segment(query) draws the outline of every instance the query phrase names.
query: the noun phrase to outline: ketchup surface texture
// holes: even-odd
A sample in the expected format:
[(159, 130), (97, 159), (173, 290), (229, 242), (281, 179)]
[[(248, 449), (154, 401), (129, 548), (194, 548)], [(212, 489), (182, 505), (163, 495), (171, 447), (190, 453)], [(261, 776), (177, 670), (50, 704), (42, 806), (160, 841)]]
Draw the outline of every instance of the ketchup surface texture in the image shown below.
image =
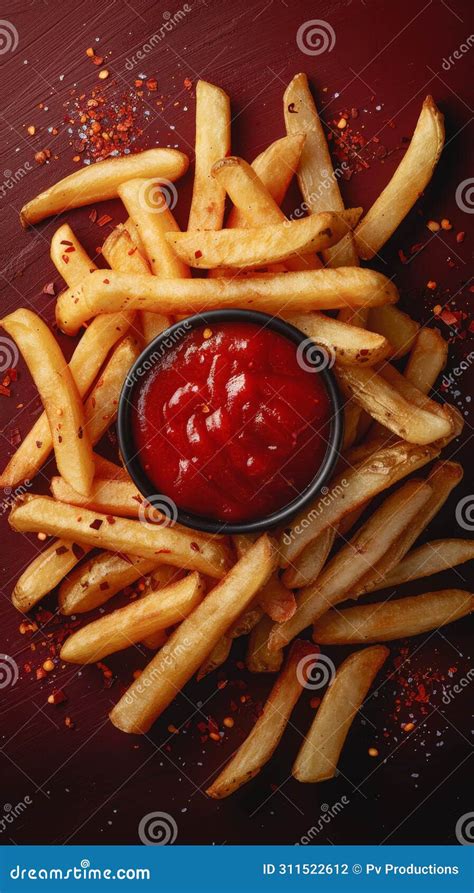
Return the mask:
[(312, 480), (325, 455), (329, 428), (330, 402), (322, 376), (299, 365), (296, 345), (278, 333), (251, 323), (229, 322), (193, 330), (167, 352), (136, 387), (132, 421), (134, 438), (142, 466), (158, 492), (170, 497), (178, 507), (210, 519), (236, 523), (259, 519), (283, 507), (299, 495)]

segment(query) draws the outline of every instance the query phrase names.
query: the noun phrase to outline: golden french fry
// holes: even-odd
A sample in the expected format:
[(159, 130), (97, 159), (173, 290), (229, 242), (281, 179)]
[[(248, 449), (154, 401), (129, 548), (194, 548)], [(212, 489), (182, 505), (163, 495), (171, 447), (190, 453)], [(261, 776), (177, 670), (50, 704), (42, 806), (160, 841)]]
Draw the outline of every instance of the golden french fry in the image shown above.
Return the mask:
[[(255, 169), (242, 159), (235, 156), (220, 159), (212, 168), (212, 173), (226, 191), (239, 215), (242, 228), (272, 225), (288, 221), (271, 192), (260, 179)], [(315, 253), (303, 255), (299, 254), (285, 260), (285, 269), (298, 270), (319, 269), (322, 265)], [(233, 229), (237, 225), (234, 216)], [(272, 272), (277, 272), (274, 266)], [(224, 275), (220, 271), (217, 275)]]
[(369, 330), (385, 337), (393, 347), (393, 359), (399, 359), (406, 355), (412, 348), (420, 328), (418, 323), (397, 307), (389, 306), (375, 308), (369, 308), (367, 315), (367, 326)]
[(225, 191), (211, 175), (211, 168), (217, 160), (230, 154), (231, 144), (231, 122), (230, 101), (228, 95), (220, 88), (203, 80), (199, 80), (196, 85), (196, 125), (195, 148), (195, 166), (193, 192), (188, 224), (188, 230), (220, 230), (223, 223), (225, 204)]
[(329, 351), (330, 359), (336, 359), (341, 365), (361, 365), (372, 366), (380, 362), (391, 354), (391, 345), (384, 337), (357, 326), (346, 323), (317, 312), (289, 316), (287, 321), (303, 332), (316, 343)]
[(445, 367), (448, 354), (448, 344), (436, 328), (421, 328), (413, 345), (404, 373), (405, 378), (423, 393), (427, 395), (434, 385), (439, 375)]
[(110, 717), (112, 723), (123, 731), (131, 733), (142, 733), (147, 731), (179, 691), (197, 670), (226, 631), (251, 602), (257, 592), (264, 584), (274, 569), (276, 552), (273, 542), (264, 534), (233, 567), (219, 584), (211, 590), (194, 612), (185, 619), (112, 710)]
[[(81, 397), (87, 392), (97, 375), (110, 350), (126, 332), (133, 318), (133, 313), (117, 313), (105, 314), (94, 319), (84, 333), (71, 359), (69, 366)], [(47, 415), (44, 411), (34, 424), (12, 457), (0, 477), (0, 486), (14, 487), (20, 481), (33, 478), (46, 461), (53, 447), (53, 443)]]
[(362, 705), (375, 678), (389, 654), (389, 649), (383, 646), (375, 646), (352, 654), (340, 665), (332, 682), (326, 692), (293, 766), (292, 774), (300, 782), (320, 782), (332, 778), (336, 773), (338, 761), (348, 733), (358, 711)]
[(262, 226), (239, 229), (225, 229), (218, 232), (207, 231), (198, 233), (191, 231), (182, 233), (168, 232), (166, 236), (168, 242), (175, 252), (181, 259), (194, 268), (213, 269), (220, 267), (224, 264), (229, 268), (243, 268), (260, 266), (280, 262), (285, 262), (294, 254), (302, 254), (321, 251), (328, 246), (335, 245), (348, 232), (352, 229), (361, 213), (361, 209), (353, 209), (339, 213), (326, 212), (301, 219)]
[[(306, 74), (299, 73), (293, 78), (284, 93), (284, 114), (287, 133), (304, 133), (306, 138), (298, 169), (298, 180), (307, 210), (314, 213), (328, 210), (341, 211), (345, 208), (339, 189), (338, 180), (345, 171), (338, 169), (334, 171), (325, 135), (309, 87)], [(358, 264), (357, 254), (354, 247), (352, 233), (333, 249), (324, 253), (329, 266), (350, 266)]]
[(429, 542), (408, 553), (383, 580), (383, 588), (393, 587), (412, 580), (423, 578), (462, 564), (474, 559), (474, 541), (459, 539), (441, 539)]
[(348, 387), (357, 402), (374, 418), (398, 436), (411, 443), (427, 444), (448, 436), (452, 430), (451, 421), (447, 416), (432, 412), (408, 401), (388, 381), (387, 366), (380, 370), (380, 375), (369, 368), (341, 366), (338, 370), (338, 380)]
[(131, 481), (128, 471), (124, 467), (113, 462), (95, 453), (94, 452), (95, 475), (96, 478), (108, 480)]
[(331, 528), (328, 527), (319, 534), (313, 541), (309, 543), (297, 557), (294, 563), (290, 564), (285, 570), (281, 578), (285, 586), (289, 587), (289, 589), (300, 588), (316, 580), (325, 564), (332, 547), (334, 543), (337, 531), (335, 527)]
[(137, 339), (128, 334), (115, 348), (102, 372), (101, 376), (97, 380), (84, 405), (86, 428), (92, 444), (96, 444), (114, 421), (117, 413), (120, 393), (126, 376), (141, 351)]
[(166, 630), (159, 630), (158, 632), (146, 637), (142, 640), (142, 644), (149, 649), (155, 651), (163, 647), (166, 642), (168, 638), (168, 634)]
[(201, 681), (204, 677), (219, 668), (226, 661), (230, 654), (232, 646), (234, 640), (230, 635), (224, 634), (217, 643), (198, 669), (196, 677), (197, 681)]
[(4, 318), (1, 323), (6, 332), (15, 340), (28, 366), (43, 403), (52, 436), (57, 465), (60, 472), (74, 488), (85, 495), (89, 492), (94, 474), (94, 466), (91, 443), (85, 424), (84, 410), (76, 383), (59, 346), (48, 326), (30, 310), (20, 309)]
[(274, 623), (268, 615), (264, 615), (252, 630), (249, 635), (247, 652), (245, 661), (248, 670), (255, 673), (268, 672), (279, 672), (283, 661), (283, 651), (270, 651), (268, 647), (269, 638), (274, 625)]
[(383, 641), (389, 641), (416, 635), (434, 630), (469, 614), (474, 610), (474, 596), (469, 592), (458, 589), (447, 589), (420, 595), (355, 607), (337, 611), (329, 611), (316, 622), (313, 633), (314, 639), (322, 644), (353, 644)]
[(58, 214), (69, 209), (117, 197), (119, 185), (125, 181), (138, 177), (152, 177), (174, 181), (186, 172), (189, 162), (185, 154), (177, 150), (166, 148), (157, 148), (117, 158), (108, 159), (81, 169), (68, 176), (38, 195), (24, 206), (19, 214), (23, 228), (36, 223), (49, 216)]
[(57, 299), (56, 314), (59, 327), (68, 334), (75, 334), (83, 323), (95, 315), (123, 310), (144, 310), (174, 315), (218, 308), (239, 307), (277, 313), (288, 311), (307, 311), (317, 309), (336, 309), (342, 306), (365, 306), (396, 302), (398, 295), (396, 287), (382, 274), (366, 269), (340, 267), (336, 270), (326, 269), (276, 274), (257, 274), (247, 278), (189, 279), (160, 280), (156, 277), (132, 276), (112, 271), (105, 276), (102, 270), (92, 273), (84, 283), (76, 289), (63, 292)]
[(50, 248), (50, 256), (54, 265), (69, 287), (75, 287), (91, 272), (97, 269), (96, 265), (89, 257), (81, 244), (68, 224), (62, 224), (55, 232), (52, 238)]
[(53, 590), (87, 553), (90, 549), (66, 540), (55, 540), (29, 564), (16, 582), (12, 595), (12, 603), (18, 610), (26, 613), (33, 607), (46, 595)]
[(382, 557), (391, 545), (428, 501), (432, 492), (429, 484), (411, 479), (396, 491), (390, 494), (375, 512), (329, 562), (315, 582), (301, 589), (297, 597), (297, 610), (291, 619), (274, 627), (269, 645), (270, 649), (280, 649), (329, 608), (351, 597), (357, 597), (355, 591), (358, 582)]
[(446, 462), (439, 462), (432, 468), (426, 482), (432, 488), (432, 493), (428, 500), (414, 518), (409, 521), (401, 534), (390, 546), (382, 557), (367, 572), (358, 582), (353, 593), (353, 597), (358, 597), (363, 594), (386, 585), (385, 580), (386, 575), (400, 562), (423, 531), (439, 511), (454, 488), (461, 481), (463, 474), (462, 467), (456, 463)]
[[(274, 573), (259, 593), (256, 601), (264, 613), (277, 622), (282, 622), (292, 616), (296, 609), (296, 603), (294, 595), (280, 580), (278, 573)], [(232, 635), (244, 635), (251, 631), (261, 619), (255, 606), (252, 613), (252, 607), (247, 611), (245, 616), (238, 621), (231, 632)], [(235, 534), (232, 539), (239, 559), (245, 554), (255, 540), (255, 535), (249, 535)]]
[(262, 712), (248, 736), (225, 767), (206, 792), (211, 798), (218, 799), (227, 797), (258, 774), (274, 753), (282, 737), (291, 714), (296, 703), (303, 690), (305, 682), (304, 663), (315, 657), (314, 646), (302, 641), (296, 641), (293, 645), (284, 668), (275, 683), (269, 695)]
[(126, 648), (157, 632), (183, 620), (199, 605), (204, 595), (204, 585), (198, 574), (194, 572), (182, 580), (160, 589), (155, 590), (119, 609), (88, 624), (74, 633), (67, 639), (60, 652), (60, 658), (68, 662), (83, 664), (93, 663), (109, 655)]
[(63, 478), (55, 476), (51, 481), (51, 493), (58, 501), (78, 506), (84, 506), (92, 510), (129, 518), (137, 518), (146, 506), (146, 501), (141, 495), (131, 480), (126, 481), (101, 479), (95, 477), (89, 495), (85, 497), (78, 493), (65, 482)]
[[(305, 139), (304, 134), (289, 135), (273, 142), (253, 161), (251, 166), (258, 178), (279, 207), (282, 203), (292, 178), (297, 169)], [(228, 228), (242, 228), (249, 224), (247, 215), (234, 206), (231, 210), (226, 224)], [(257, 225), (258, 221), (254, 220), (253, 225)]]
[(424, 446), (399, 441), (389, 446), (373, 452), (356, 466), (338, 475), (328, 487), (328, 493), (320, 497), (305, 510), (298, 515), (282, 536), (280, 543), (281, 565), (286, 567), (295, 560), (309, 542), (313, 541), (325, 528), (337, 526), (345, 516), (351, 513), (379, 493), (388, 488), (409, 474), (418, 470), (438, 455), (440, 451), (439, 443)]
[(205, 539), (192, 531), (154, 525), (103, 514), (57, 502), (48, 497), (30, 495), (25, 497), (15, 505), (10, 514), (9, 521), (13, 529), (23, 532), (32, 531), (42, 531), (50, 535), (109, 550), (159, 561), (161, 557), (167, 564), (191, 570), (198, 570), (214, 578), (222, 578), (228, 566), (228, 552), (224, 543)]
[(394, 232), (425, 189), (431, 178), (442, 151), (445, 137), (444, 118), (431, 97), (429, 95), (425, 100), (410, 144), (403, 158), (389, 182), (362, 220), (355, 232), (356, 243), (359, 256), (365, 259), (371, 259), (380, 250)]
[(177, 568), (164, 564), (159, 564), (153, 559), (147, 559), (129, 555), (122, 555), (111, 552), (101, 552), (73, 571), (60, 587), (58, 601), (61, 613), (67, 615), (87, 612), (101, 606), (121, 590), (150, 574), (153, 588), (167, 584), (179, 578)]
[(128, 212), (133, 225), (136, 229), (144, 249), (153, 274), (158, 277), (167, 279), (184, 278), (191, 276), (188, 267), (176, 255), (166, 238), (166, 233), (173, 232), (179, 232), (179, 228), (167, 203), (166, 191), (160, 189), (160, 183), (153, 180), (141, 179), (132, 179), (119, 186), (118, 193)]
[[(102, 254), (111, 268), (119, 272), (141, 275), (151, 275), (151, 271), (145, 256), (145, 250), (140, 243), (136, 245), (126, 226), (119, 225), (112, 231), (102, 246)], [(145, 345), (173, 323), (169, 317), (156, 313), (151, 314), (143, 312), (140, 316), (141, 326)], [(138, 235), (137, 230), (130, 219), (127, 224), (134, 233), (137, 241)]]

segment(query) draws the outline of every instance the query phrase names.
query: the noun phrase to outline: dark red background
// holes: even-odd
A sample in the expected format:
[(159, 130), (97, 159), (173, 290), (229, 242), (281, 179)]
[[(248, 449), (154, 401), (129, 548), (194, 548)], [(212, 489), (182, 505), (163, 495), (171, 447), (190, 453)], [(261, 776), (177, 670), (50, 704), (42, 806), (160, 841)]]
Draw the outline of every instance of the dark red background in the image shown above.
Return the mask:
[[(153, 109), (142, 145), (177, 144), (192, 155), (194, 132), (194, 93), (184, 90), (183, 79), (203, 77), (220, 85), (231, 95), (233, 112), (233, 151), (250, 159), (284, 131), (281, 94), (292, 75), (306, 70), (327, 120), (332, 120), (344, 106), (369, 110), (360, 119), (366, 137), (377, 135), (388, 148), (400, 147), (413, 130), (423, 97), (430, 91), (446, 115), (447, 146), (428, 192), (386, 247), (378, 268), (395, 274), (404, 305), (419, 320), (430, 321), (434, 299), (424, 286), (430, 278), (451, 292), (458, 307), (467, 306), (459, 291), (469, 277), (472, 242), (471, 217), (455, 205), (456, 186), (472, 173), (472, 58), (468, 52), (446, 72), (443, 63), (473, 30), (470, 0), (421, 0), (333, 2), (242, 2), (190, 2), (191, 10), (131, 74), (125, 62), (163, 23), (163, 13), (178, 11), (166, 2), (36, 2), (10, 2), (7, 16), (19, 34), (18, 50), (1, 56), (0, 114), (4, 122), (1, 170), (14, 172), (28, 161), (32, 170), (0, 200), (1, 219), (2, 312), (26, 304), (52, 322), (55, 300), (41, 293), (44, 283), (58, 278), (49, 259), (49, 240), (57, 224), (55, 219), (22, 233), (17, 213), (25, 200), (75, 168), (65, 125), (53, 139), (45, 129), (63, 120), (65, 102), (74, 83), (88, 92), (98, 76), (84, 52), (99, 37), (99, 52), (110, 52), (108, 90), (123, 90), (140, 71), (157, 78), (166, 100), (162, 115)], [(170, 813), (179, 825), (178, 843), (294, 843), (317, 821), (322, 812), (345, 795), (351, 802), (314, 840), (323, 843), (455, 843), (455, 821), (471, 808), (467, 796), (472, 728), (468, 689), (447, 706), (442, 703), (440, 686), (433, 695), (428, 718), (412, 736), (382, 737), (398, 691), (396, 681), (383, 685), (354, 724), (341, 761), (342, 777), (318, 786), (300, 785), (288, 777), (299, 739), (313, 716), (308, 697), (303, 697), (276, 756), (260, 777), (227, 801), (213, 803), (203, 793), (206, 783), (253, 723), (253, 707), (242, 707), (222, 746), (201, 742), (196, 725), (203, 713), (221, 722), (238, 690), (230, 684), (217, 692), (215, 675), (188, 687), (145, 738), (128, 737), (115, 730), (105, 718), (133, 670), (147, 661), (143, 648), (107, 660), (118, 679), (108, 690), (98, 669), (58, 669), (43, 683), (22, 672), (17, 685), (1, 690), (1, 737), (2, 797), (13, 806), (28, 795), (34, 802), (0, 837), (0, 843), (138, 843), (137, 826), (143, 815), (158, 810)], [(37, 550), (37, 538), (11, 534), (2, 509), (2, 648), (22, 666), (27, 659), (40, 664), (46, 627), (31, 640), (19, 633), (20, 616), (9, 604), (13, 582)], [(429, 637), (411, 640), (412, 668), (446, 671), (455, 663), (462, 677), (470, 667), (467, 619)], [(342, 185), (346, 204), (369, 207), (401, 157), (400, 148)], [(41, 408), (22, 363), (12, 399), (0, 398), (2, 433), (17, 424), (24, 435)], [(312, 18), (328, 21), (337, 36), (334, 50), (314, 57), (301, 53), (295, 39), (299, 26)], [(67, 214), (67, 218), (91, 254), (106, 235), (88, 220), (89, 208)], [(429, 530), (429, 537), (467, 535), (454, 520), (461, 487)], [(449, 452), (465, 463), (464, 494), (471, 491), (472, 423), (468, 414), (462, 444), (452, 443)], [(467, 588), (467, 566), (404, 589), (412, 594), (448, 585)], [(272, 681), (263, 677), (248, 678), (235, 664), (238, 646), (224, 675), (230, 680), (244, 680), (254, 700), (264, 697)], [(425, 224), (430, 217), (452, 219), (454, 230), (431, 239)], [(449, 370), (470, 352), (469, 341), (457, 338), (450, 349)], [(175, 213), (185, 226), (191, 178), (188, 174)], [(56, 709), (46, 704), (48, 693), (59, 685), (67, 691), (68, 703)], [(33, 162), (33, 153), (47, 145), (60, 157), (40, 168)], [(429, 244), (406, 265), (401, 264), (397, 253), (419, 242)], [(468, 411), (469, 377), (467, 373), (458, 381), (460, 407)], [(192, 716), (190, 728), (174, 737), (166, 730), (170, 723), (179, 726)], [(5, 435), (0, 440), (3, 465), (12, 450)], [(125, 215), (117, 202), (110, 205), (115, 223)], [(372, 761), (366, 751), (376, 741), (381, 757)], [(25, 130), (31, 122), (38, 126), (33, 140)], [(467, 231), (464, 243), (456, 244), (455, 232)], [(66, 714), (75, 721), (74, 731), (64, 727)], [(71, 352), (72, 340), (61, 338), (65, 351)], [(26, 404), (22, 414), (14, 409), (18, 402)], [(44, 477), (34, 487), (46, 490)]]

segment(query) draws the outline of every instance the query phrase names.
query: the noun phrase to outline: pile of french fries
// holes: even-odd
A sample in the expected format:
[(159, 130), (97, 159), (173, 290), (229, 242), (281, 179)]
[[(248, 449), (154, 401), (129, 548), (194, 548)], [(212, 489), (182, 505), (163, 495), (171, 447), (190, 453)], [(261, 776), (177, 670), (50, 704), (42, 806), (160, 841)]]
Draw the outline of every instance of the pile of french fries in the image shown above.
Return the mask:
[[(145, 733), (195, 673), (201, 678), (225, 663), (235, 638), (248, 635), (247, 664), (250, 671), (278, 674), (262, 713), (251, 732), (207, 792), (212, 798), (226, 797), (258, 773), (277, 747), (296, 702), (309, 680), (307, 668), (318, 663), (318, 645), (363, 644), (337, 668), (294, 763), (293, 776), (304, 783), (333, 777), (349, 728), (390, 650), (381, 643), (431, 631), (468, 614), (474, 606), (472, 594), (455, 589), (340, 608), (341, 603), (433, 574), (474, 558), (474, 543), (459, 539), (442, 539), (416, 548), (416, 541), (463, 476), (459, 464), (438, 457), (463, 428), (459, 411), (428, 396), (447, 359), (447, 346), (436, 329), (421, 327), (395, 306), (399, 295), (391, 279), (358, 264), (377, 255), (429, 182), (444, 144), (443, 118), (430, 96), (425, 100), (410, 146), (386, 188), (368, 211), (344, 208), (322, 127), (304, 74), (294, 77), (283, 98), (287, 135), (271, 144), (252, 164), (231, 155), (231, 107), (225, 91), (201, 80), (197, 85), (195, 178), (188, 230), (181, 233), (162, 192), (187, 171), (188, 158), (180, 151), (158, 148), (83, 168), (30, 201), (20, 212), (24, 227), (72, 208), (118, 196), (130, 216), (107, 237), (101, 252), (111, 270), (97, 269), (66, 222), (59, 227), (51, 241), (51, 259), (67, 285), (56, 301), (59, 329), (73, 336), (87, 323), (68, 365), (48, 326), (29, 309), (19, 309), (2, 320), (3, 329), (19, 345), (45, 408), (3, 471), (0, 484), (13, 488), (38, 473), (53, 449), (58, 472), (51, 482), (51, 497), (30, 494), (18, 499), (9, 516), (12, 529), (54, 538), (17, 580), (12, 603), (25, 613), (57, 586), (59, 609), (66, 616), (88, 612), (109, 602), (124, 587), (146, 580), (143, 596), (82, 626), (67, 639), (60, 654), (64, 661), (87, 665), (140, 642), (157, 653), (111, 711), (112, 724), (128, 733)], [(99, 456), (94, 446), (114, 422), (122, 383), (141, 349), (176, 319), (195, 312), (226, 307), (250, 308), (285, 317), (335, 357), (334, 370), (344, 399), (345, 433), (340, 465), (326, 492), (286, 528), (258, 536), (212, 536), (169, 524), (144, 501), (123, 467)], [(309, 215), (287, 220), (279, 207), (295, 174)], [(296, 637), (312, 624), (314, 644)], [(207, 278), (192, 278), (191, 268), (208, 270)], [(413, 476), (434, 461), (425, 477)], [(226, 200), (233, 204), (224, 226)], [(389, 491), (373, 510), (370, 502)], [(392, 362), (405, 359), (403, 373)]]

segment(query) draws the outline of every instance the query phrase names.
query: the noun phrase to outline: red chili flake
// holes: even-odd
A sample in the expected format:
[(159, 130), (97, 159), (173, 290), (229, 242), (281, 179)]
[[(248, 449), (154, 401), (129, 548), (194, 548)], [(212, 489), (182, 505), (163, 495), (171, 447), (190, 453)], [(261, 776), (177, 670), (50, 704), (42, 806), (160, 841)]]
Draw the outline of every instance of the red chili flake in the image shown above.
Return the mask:
[(94, 55), (92, 58), (92, 60), (93, 64), (98, 65), (96, 66), (102, 65), (104, 61), (103, 57)]
[(443, 322), (447, 325), (452, 325), (456, 326), (459, 320), (460, 316), (445, 307), (439, 315)]
[(103, 280), (103, 283), (106, 284), (110, 284), (110, 280), (107, 278)]
[(50, 282), (46, 284), (45, 284), (42, 290), (42, 293), (45, 294), (54, 296), (55, 294), (55, 287), (54, 282)]
[(400, 260), (402, 264), (406, 264), (408, 262), (408, 258), (407, 257), (404, 253), (402, 249), (399, 249), (398, 254)]
[(82, 439), (83, 437), (83, 429), (81, 425), (78, 430), (78, 439)]
[(112, 525), (115, 524), (116, 520), (116, 518), (112, 515), (107, 515), (106, 518), (107, 522)]
[(69, 262), (69, 257), (65, 254), (63, 254), (62, 257), (62, 261), (66, 264), (70, 263)]
[(200, 548), (198, 544), (195, 542), (191, 542), (190, 545), (191, 550), (192, 550), (196, 552), (200, 552)]
[(131, 256), (137, 251), (137, 247), (134, 247), (127, 252), (129, 256)]
[(97, 225), (100, 227), (104, 226), (112, 220), (112, 216), (104, 214), (97, 221)]
[(15, 446), (21, 443), (22, 437), (21, 439), (21, 434), (19, 428), (12, 428), (7, 431), (7, 435), (10, 445)]
[(155, 551), (155, 554), (170, 554), (172, 550), (168, 549), (160, 549)]
[(104, 520), (96, 518), (89, 526), (89, 527), (95, 530), (99, 530), (103, 523), (103, 521)]
[(10, 397), (11, 393), (9, 388), (4, 386), (3, 384), (0, 384), (0, 395), (8, 397)]
[(108, 590), (110, 587), (109, 583), (106, 581), (105, 581), (101, 583), (99, 588), (103, 591)]
[(67, 701), (67, 697), (63, 690), (59, 689), (56, 689), (49, 695), (47, 700), (49, 704), (56, 705), (63, 703)]
[(72, 253), (76, 250), (74, 246), (71, 246), (65, 249), (66, 253)]
[(89, 220), (93, 223), (95, 223), (98, 215), (96, 210), (94, 208), (89, 214)]
[(157, 89), (157, 81), (155, 78), (151, 78), (146, 81), (146, 86), (149, 91), (156, 91)]
[(38, 667), (36, 670), (36, 680), (39, 681), (43, 680), (47, 675), (47, 673), (42, 667)]
[(196, 251), (195, 252), (195, 258), (199, 258), (202, 257), (202, 251), (198, 250)]
[(43, 442), (38, 440), (38, 441), (35, 442), (37, 448), (40, 449), (42, 447), (43, 443)]
[(60, 243), (61, 245), (72, 246), (73, 246), (73, 243), (69, 240), (61, 240)]
[(184, 87), (189, 90), (190, 89), (192, 88), (192, 81), (187, 77), (186, 76), (183, 82)]
[(55, 549), (56, 554), (59, 556), (68, 552), (70, 550), (64, 545), (63, 545)]
[(290, 103), (287, 108), (289, 113), (297, 113), (297, 111), (295, 107), (295, 103)]
[(9, 376), (11, 381), (13, 382), (17, 380), (17, 371), (14, 367), (13, 369), (8, 369), (7, 372)]

